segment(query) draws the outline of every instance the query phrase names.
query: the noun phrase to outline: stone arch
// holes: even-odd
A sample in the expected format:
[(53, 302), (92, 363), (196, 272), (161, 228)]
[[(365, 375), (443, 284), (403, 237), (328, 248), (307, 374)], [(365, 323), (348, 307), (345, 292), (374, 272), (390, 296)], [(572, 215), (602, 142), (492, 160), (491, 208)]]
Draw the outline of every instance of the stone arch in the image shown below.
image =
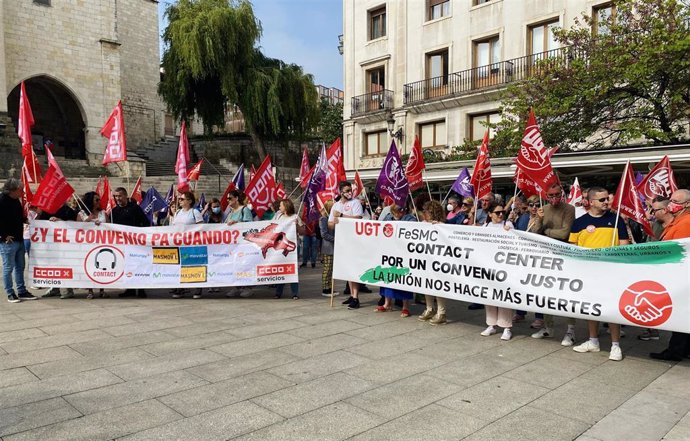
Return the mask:
[[(42, 152), (45, 140), (51, 140), (55, 146), (54, 151), (56, 155), (77, 159), (86, 159), (86, 149), (85, 128), (87, 127), (86, 114), (80, 101), (74, 92), (58, 79), (48, 75), (37, 75), (24, 80), (27, 93), (33, 112), (35, 124), (31, 131), (34, 138), (34, 147), (37, 152)], [(7, 98), (9, 116), (16, 128), (18, 125), (18, 116), (20, 85), (19, 83), (9, 94)]]

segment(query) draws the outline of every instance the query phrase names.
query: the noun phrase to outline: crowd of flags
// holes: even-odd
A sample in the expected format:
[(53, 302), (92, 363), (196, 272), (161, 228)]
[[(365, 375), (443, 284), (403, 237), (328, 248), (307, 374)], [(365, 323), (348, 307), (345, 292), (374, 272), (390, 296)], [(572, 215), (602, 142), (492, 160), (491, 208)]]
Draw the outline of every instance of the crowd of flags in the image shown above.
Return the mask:
[[(18, 132), (23, 160), (21, 177), (23, 182), (25, 207), (31, 204), (49, 213), (54, 213), (74, 194), (74, 190), (67, 181), (52, 153), (52, 142), (45, 143), (48, 167), (44, 174), (33, 149), (31, 129), (35, 122), (23, 81), (20, 88)], [(338, 184), (346, 179), (341, 141), (339, 137), (327, 148), (323, 144), (315, 165), (310, 165), (308, 150), (304, 148), (300, 167), (299, 186), (303, 191), (299, 214), (308, 222), (317, 220), (324, 201), (338, 197)], [(615, 195), (612, 208), (641, 224), (650, 235), (651, 227), (645, 215), (645, 200), (660, 196), (670, 197), (677, 186), (668, 156), (664, 157), (646, 176), (639, 173), (635, 176), (628, 160)], [(520, 148), (515, 159), (516, 168), (513, 180), (517, 189), (526, 197), (535, 195), (545, 199), (547, 189), (560, 182), (550, 160), (557, 150), (544, 145), (535, 114), (530, 110)], [(413, 192), (423, 187), (426, 167), (419, 137), (415, 137), (407, 163), (404, 167), (394, 139), (391, 144), (376, 183), (375, 192), (383, 199), (402, 207)], [(186, 122), (182, 120), (175, 167), (178, 182), (170, 186), (164, 198), (153, 186), (143, 193), (141, 176), (137, 179), (130, 197), (139, 204), (149, 218), (166, 216), (170, 205), (174, 203), (178, 192), (190, 191), (192, 184), (200, 179), (203, 158), (190, 168), (190, 150)], [(259, 218), (269, 209), (274, 201), (288, 197), (283, 184), (277, 180), (270, 155), (267, 155), (257, 170), (251, 164), (248, 182), (245, 186), (245, 165), (241, 164), (220, 199), (222, 211), (227, 210), (227, 195), (234, 190), (244, 191)], [(489, 131), (486, 130), (471, 174), (466, 167), (461, 169), (450, 190), (464, 197), (482, 198), (493, 190), (489, 144)], [(102, 165), (127, 161), (126, 141), (122, 102), (118, 101), (99, 133), (107, 139)], [(98, 182), (95, 191), (100, 197), (100, 208), (108, 214), (115, 206), (108, 178), (104, 175)], [(582, 201), (584, 195), (576, 177), (567, 198), (567, 203), (576, 204)], [(356, 171), (352, 185), (355, 198), (361, 195), (368, 199), (367, 193), (358, 171)], [(204, 207), (207, 199), (203, 193), (199, 199), (198, 209)], [(30, 184), (39, 184), (33, 193)]]

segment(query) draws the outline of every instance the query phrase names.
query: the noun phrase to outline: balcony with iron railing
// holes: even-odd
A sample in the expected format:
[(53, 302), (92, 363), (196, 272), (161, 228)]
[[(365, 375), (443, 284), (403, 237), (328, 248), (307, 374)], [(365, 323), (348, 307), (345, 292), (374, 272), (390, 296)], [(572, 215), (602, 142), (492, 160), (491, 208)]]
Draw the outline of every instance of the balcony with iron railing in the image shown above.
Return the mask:
[(393, 91), (385, 89), (357, 96), (351, 98), (351, 117), (357, 117), (376, 112), (388, 110), (393, 108)]
[(461, 71), (442, 76), (430, 78), (404, 85), (403, 95), (404, 105), (413, 105), (435, 100), (466, 95), (484, 90), (488, 90), (503, 87), (509, 83), (525, 79), (532, 75), (541, 68), (540, 63), (546, 60), (552, 60), (559, 63), (568, 63), (571, 56), (569, 48), (560, 48), (544, 52), (521, 57)]

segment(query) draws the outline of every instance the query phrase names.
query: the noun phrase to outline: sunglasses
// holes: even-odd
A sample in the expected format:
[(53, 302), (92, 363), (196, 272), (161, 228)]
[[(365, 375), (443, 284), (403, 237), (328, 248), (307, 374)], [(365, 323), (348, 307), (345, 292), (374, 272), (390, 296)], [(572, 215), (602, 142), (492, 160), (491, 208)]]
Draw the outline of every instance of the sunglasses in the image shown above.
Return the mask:
[(462, 205), (467, 207), (471, 207), (473, 205), (472, 203), (464, 202), (463, 201)]
[(597, 202), (603, 203), (608, 201), (608, 197), (603, 197), (605, 198), (591, 199), (589, 200), (593, 202), (595, 201), (599, 201)]
[(492, 214), (499, 215), (504, 215), (505, 213), (505, 211), (493, 211)]
[(537, 203), (530, 203), (529, 202), (528, 207), (535, 207), (540, 208), (541, 206), (541, 204)]

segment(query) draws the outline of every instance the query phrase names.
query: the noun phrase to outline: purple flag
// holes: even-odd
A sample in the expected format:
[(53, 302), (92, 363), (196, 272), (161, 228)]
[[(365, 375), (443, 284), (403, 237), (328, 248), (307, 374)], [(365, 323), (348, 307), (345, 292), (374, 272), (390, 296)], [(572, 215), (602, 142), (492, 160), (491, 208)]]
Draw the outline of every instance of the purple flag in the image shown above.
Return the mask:
[(466, 166), (460, 172), (458, 176), (450, 189), (463, 197), (474, 197), (474, 190), (471, 184), (471, 177)]
[(153, 213), (157, 211), (159, 212), (163, 210), (167, 211), (168, 205), (161, 195), (152, 187), (146, 192), (144, 197), (140, 206), (144, 212), (150, 223), (153, 223)]
[(199, 199), (198, 203), (195, 208), (200, 211), (203, 211), (204, 207), (205, 209), (206, 202), (205, 193), (202, 192), (202, 193)]
[(159, 219), (166, 218), (169, 207), (173, 202), (174, 194), (174, 185), (171, 184), (171, 185), (168, 191), (164, 200), (165, 206), (160, 209), (158, 215)]
[[(635, 173), (635, 180), (634, 180), (636, 188), (638, 188), (639, 184), (641, 183), (645, 176), (640, 172), (639, 171)], [(638, 194), (640, 198), (642, 205), (645, 206), (646, 204), (646, 199), (643, 193), (644, 192), (638, 191)]]
[(241, 164), (234, 176), (233, 175), (232, 181), (235, 185), (236, 188), (241, 190), (245, 190), (244, 169), (244, 164)]
[(303, 202), (305, 206), (307, 222), (313, 222), (319, 220), (320, 214), (317, 199), (317, 194), (321, 191), (325, 190), (326, 182), (326, 178), (328, 170), (328, 161), (327, 159), (325, 145), (323, 145), (320, 154), (309, 181), (304, 197)]
[(401, 207), (405, 207), (405, 202), (409, 193), (409, 185), (405, 174), (405, 170), (402, 164), (395, 141), (392, 141), (389, 151), (386, 157), (378, 179), (375, 191), (382, 197), (388, 197), (392, 198), (397, 206)]

